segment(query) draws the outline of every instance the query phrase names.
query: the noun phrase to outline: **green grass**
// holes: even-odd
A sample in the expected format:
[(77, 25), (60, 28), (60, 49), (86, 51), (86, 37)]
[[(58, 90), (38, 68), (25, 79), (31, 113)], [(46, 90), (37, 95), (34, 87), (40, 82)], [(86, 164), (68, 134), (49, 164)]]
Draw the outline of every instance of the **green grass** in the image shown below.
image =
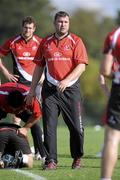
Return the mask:
[[(43, 171), (40, 164), (41, 164), (40, 161), (34, 161), (34, 165), (32, 169), (23, 169), (28, 172), (28, 171), (36, 175), (42, 176), (48, 180), (99, 180), (100, 176), (100, 159), (95, 157), (95, 154), (100, 150), (103, 140), (103, 136), (104, 132), (103, 127), (100, 131), (95, 131), (94, 127), (86, 127), (85, 130), (85, 138), (84, 149), (85, 153), (83, 158), (82, 161), (82, 166), (80, 170), (72, 170), (71, 167), (72, 160), (70, 155), (69, 144), (69, 136), (68, 129), (65, 127), (60, 127), (59, 125), (58, 132), (58, 138), (57, 136), (58, 142), (58, 166), (57, 170), (51, 171)], [(9, 180), (31, 180), (32, 178), (26, 176), (15, 172), (14, 171), (4, 170), (0, 170), (0, 179)], [(120, 178), (120, 170), (119, 160), (118, 160), (113, 176), (113, 180), (119, 180)]]

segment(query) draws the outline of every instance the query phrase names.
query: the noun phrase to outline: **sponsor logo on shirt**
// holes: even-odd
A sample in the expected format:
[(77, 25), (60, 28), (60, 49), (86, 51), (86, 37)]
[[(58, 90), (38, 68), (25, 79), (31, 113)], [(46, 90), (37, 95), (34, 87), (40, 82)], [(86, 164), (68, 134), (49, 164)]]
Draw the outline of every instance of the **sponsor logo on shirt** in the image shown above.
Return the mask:
[(59, 52), (55, 52), (54, 55), (55, 57), (59, 57), (63, 55)]
[(71, 59), (69, 57), (65, 58), (67, 57), (62, 57), (62, 53), (58, 52), (56, 52), (54, 53), (52, 58), (48, 58), (48, 61), (62, 61), (60, 60), (65, 61), (70, 61)]
[(62, 61), (60, 60), (65, 61), (70, 61), (71, 59), (70, 58), (60, 57), (55, 57), (53, 58), (49, 58), (46, 60), (51, 61)]
[(71, 49), (70, 45), (66, 45), (64, 48), (64, 50), (70, 50)]
[(30, 52), (24, 52), (23, 55), (25, 57), (29, 57), (30, 56)]

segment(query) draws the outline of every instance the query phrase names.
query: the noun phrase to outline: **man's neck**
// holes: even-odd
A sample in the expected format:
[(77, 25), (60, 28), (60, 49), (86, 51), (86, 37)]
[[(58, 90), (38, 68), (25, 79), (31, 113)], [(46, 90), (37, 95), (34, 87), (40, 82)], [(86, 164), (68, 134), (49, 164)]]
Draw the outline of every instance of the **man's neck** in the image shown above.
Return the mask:
[(63, 35), (60, 35), (56, 33), (55, 32), (55, 37), (59, 40), (60, 40), (67, 36), (68, 34), (68, 32)]
[(23, 38), (27, 43), (33, 36), (27, 37), (26, 38), (23, 34), (22, 36)]

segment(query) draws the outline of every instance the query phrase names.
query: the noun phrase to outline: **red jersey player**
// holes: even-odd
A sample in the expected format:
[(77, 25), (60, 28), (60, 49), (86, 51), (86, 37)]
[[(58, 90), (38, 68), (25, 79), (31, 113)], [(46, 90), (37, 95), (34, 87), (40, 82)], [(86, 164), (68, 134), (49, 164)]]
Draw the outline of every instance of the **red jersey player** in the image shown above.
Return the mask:
[[(17, 82), (19, 78), (19, 82), (27, 86), (30, 86), (32, 80), (32, 76), (35, 66), (35, 62), (34, 64), (33, 60), (42, 39), (35, 35), (34, 34), (36, 27), (36, 23), (34, 19), (30, 16), (31, 17), (25, 17), (22, 22), (22, 29), (21, 34), (18, 35), (11, 38), (4, 43), (0, 48), (0, 57), (2, 58), (8, 55), (10, 53), (13, 61), (13, 74), (9, 72), (7, 68), (5, 67), (0, 58), (0, 68), (3, 73), (8, 80), (13, 82)], [(39, 153), (38, 152), (38, 148), (36, 143), (36, 139), (41, 139), (42, 133), (39, 123), (36, 123), (34, 127), (31, 129), (34, 143), (35, 149), (35, 154)], [(41, 95), (41, 85), (43, 78), (41, 78), (36, 89), (36, 95), (40, 101)], [(13, 122), (19, 125), (20, 119), (14, 116), (13, 117)], [(39, 137), (36, 137), (36, 132), (38, 132), (37, 135)], [(44, 155), (43, 155), (41, 156), (46, 156)]]
[(84, 71), (87, 64), (88, 64), (88, 60), (87, 56), (86, 49), (81, 39), (77, 36), (75, 34), (69, 33), (69, 14), (65, 12), (61, 11), (54, 16), (55, 33), (47, 37), (42, 41), (35, 58), (36, 67), (33, 76), (33, 80), (31, 85), (30, 92), (27, 97), (26, 100), (29, 105), (31, 99), (34, 95), (35, 91), (34, 91), (40, 77), (43, 71), (44, 67), (46, 67), (46, 74), (42, 89), (42, 95), (43, 99), (42, 104), (42, 113), (44, 129), (44, 137), (45, 141), (44, 142), (48, 152), (45, 163), (43, 167), (46, 171), (48, 169), (52, 170), (57, 168), (57, 147), (56, 136), (57, 122), (60, 111), (64, 120), (68, 127), (70, 134), (70, 144), (71, 156), (73, 159), (72, 168), (76, 169), (80, 168), (81, 164), (81, 159), (83, 155), (84, 130), (81, 115), (81, 101), (79, 85), (79, 78)]
[(30, 83), (32, 79), (32, 75), (35, 67), (35, 63), (33, 61), (35, 55), (42, 39), (33, 34), (36, 28), (35, 21), (30, 17), (28, 17), (24, 19), (22, 23), (22, 30), (21, 34), (18, 35), (11, 38), (4, 43), (0, 48), (0, 57), (2, 58), (8, 55), (10, 53), (13, 61), (13, 74), (10, 73), (5, 67), (2, 63), (1, 61), (0, 66), (0, 67), (2, 71), (6, 78), (10, 81), (16, 82), (18, 80), (16, 76), (15, 75), (19, 76), (19, 79), (20, 83), (27, 85), (30, 85)]
[(5, 83), (0, 86), (0, 119), (5, 118), (8, 113), (10, 113), (14, 114), (18, 117), (21, 117), (23, 121), (27, 122), (26, 123), (22, 129), (18, 131), (19, 133), (24, 135), (25, 136), (26, 136), (28, 129), (32, 127), (39, 119), (41, 116), (41, 112), (38, 100), (37, 99), (33, 99), (32, 103), (28, 106), (28, 104), (27, 106), (24, 100), (25, 96), (28, 94), (29, 90), (29, 88), (21, 84), (17, 84), (16, 86), (16, 83), (11, 82), (9, 83)]

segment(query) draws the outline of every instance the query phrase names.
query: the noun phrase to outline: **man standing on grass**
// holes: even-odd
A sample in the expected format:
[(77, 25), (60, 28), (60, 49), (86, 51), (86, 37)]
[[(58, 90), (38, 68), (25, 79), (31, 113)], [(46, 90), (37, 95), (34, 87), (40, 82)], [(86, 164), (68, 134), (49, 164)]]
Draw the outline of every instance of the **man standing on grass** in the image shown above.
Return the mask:
[(31, 86), (30, 91), (26, 99), (28, 104), (32, 101), (31, 100), (35, 94), (35, 89), (38, 82), (43, 72), (44, 67), (46, 66), (46, 75), (42, 90), (42, 96), (43, 100), (42, 105), (43, 120), (44, 132), (44, 140), (45, 146), (48, 152), (48, 155), (46, 159), (45, 163), (43, 167), (44, 170), (53, 170), (57, 168), (57, 161), (58, 163), (57, 156), (57, 127), (58, 117), (61, 111), (61, 113), (70, 133), (70, 147), (71, 155), (73, 159), (72, 166), (73, 169), (79, 169), (81, 165), (81, 159), (83, 155), (84, 131), (81, 115), (81, 101), (79, 83), (79, 78), (85, 70), (86, 64), (88, 64), (88, 60), (86, 50), (81, 38), (69, 32), (69, 14), (65, 12), (61, 11), (56, 14), (54, 19), (55, 33), (43, 39), (41, 43), (40, 47), (34, 61), (36, 63), (36, 67), (34, 72)]

